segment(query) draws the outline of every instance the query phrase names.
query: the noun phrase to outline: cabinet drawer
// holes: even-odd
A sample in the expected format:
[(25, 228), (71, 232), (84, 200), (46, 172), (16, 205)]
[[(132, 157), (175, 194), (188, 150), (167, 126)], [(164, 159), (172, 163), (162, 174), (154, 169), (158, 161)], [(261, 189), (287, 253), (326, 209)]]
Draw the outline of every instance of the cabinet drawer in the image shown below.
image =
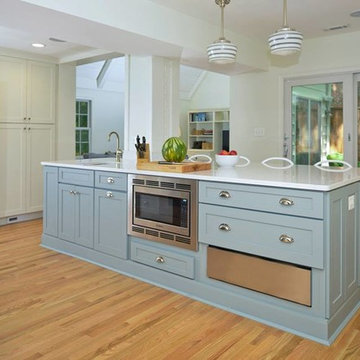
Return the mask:
[(95, 187), (97, 187), (107, 189), (126, 191), (127, 189), (127, 175), (125, 174), (113, 172), (95, 171)]
[(59, 168), (59, 182), (64, 183), (74, 184), (75, 185), (94, 186), (94, 172), (91, 170), (82, 170), (70, 168)]
[(323, 268), (323, 222), (320, 220), (281, 215), (204, 204), (199, 204), (199, 242), (221, 247), (253, 254), (312, 267)]
[(227, 206), (244, 208), (263, 211), (308, 217), (319, 218), (323, 218), (323, 193), (319, 192), (287, 189), (281, 189), (223, 183), (207, 182), (201, 181), (199, 185), (199, 201), (205, 203)]
[(131, 252), (130, 254), (131, 260), (173, 273), (189, 278), (193, 279), (195, 271), (194, 268), (194, 257), (188, 256), (159, 248), (157, 247), (145, 245), (134, 241), (131, 241)]
[(274, 296), (302, 304), (311, 306), (311, 271), (310, 269), (257, 257), (216, 248), (209, 246), (207, 253), (207, 273), (208, 277), (223, 281)]

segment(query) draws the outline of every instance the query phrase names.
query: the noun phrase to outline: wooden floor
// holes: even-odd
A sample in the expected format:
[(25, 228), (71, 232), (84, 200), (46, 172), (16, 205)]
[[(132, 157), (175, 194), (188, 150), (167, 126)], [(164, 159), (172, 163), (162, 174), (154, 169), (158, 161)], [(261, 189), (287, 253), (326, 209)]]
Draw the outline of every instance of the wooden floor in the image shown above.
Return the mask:
[(40, 247), (41, 221), (37, 220), (0, 227), (0, 359), (62, 359), (172, 359), (321, 359), (360, 359), (360, 310), (333, 344), (328, 347), (238, 316), (99, 267)]

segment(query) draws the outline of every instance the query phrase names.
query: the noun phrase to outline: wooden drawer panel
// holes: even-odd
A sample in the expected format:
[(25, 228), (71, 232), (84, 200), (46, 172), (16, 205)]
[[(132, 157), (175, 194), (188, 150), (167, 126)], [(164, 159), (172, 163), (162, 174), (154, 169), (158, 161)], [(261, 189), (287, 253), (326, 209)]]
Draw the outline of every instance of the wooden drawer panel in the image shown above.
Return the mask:
[[(276, 259), (284, 261), (312, 267), (323, 268), (323, 222), (319, 220), (245, 210), (206, 204), (199, 204), (199, 242), (221, 247)], [(285, 235), (293, 239), (293, 242), (286, 242), (287, 239), (281, 236)]]
[(59, 168), (59, 182), (63, 183), (67, 183), (77, 185), (90, 186), (94, 186), (94, 172), (91, 170), (84, 170), (69, 168)]
[(282, 189), (232, 184), (209, 182), (200, 181), (199, 186), (199, 201), (205, 203), (242, 208), (293, 215), (317, 218), (323, 218), (323, 193), (319, 192), (287, 189)]
[(311, 306), (311, 270), (309, 269), (285, 263), (282, 263), (257, 257), (221, 249), (209, 246), (207, 253), (207, 273), (208, 277), (223, 281), (274, 296), (302, 304)]
[(127, 175), (122, 173), (110, 172), (99, 171), (95, 171), (95, 187), (107, 189), (111, 190), (115, 190), (126, 191), (127, 189)]
[(194, 257), (188, 256), (159, 248), (157, 247), (146, 245), (133, 241), (131, 243), (131, 251), (130, 256), (131, 260), (144, 264), (189, 278), (193, 279), (195, 275), (194, 264)]

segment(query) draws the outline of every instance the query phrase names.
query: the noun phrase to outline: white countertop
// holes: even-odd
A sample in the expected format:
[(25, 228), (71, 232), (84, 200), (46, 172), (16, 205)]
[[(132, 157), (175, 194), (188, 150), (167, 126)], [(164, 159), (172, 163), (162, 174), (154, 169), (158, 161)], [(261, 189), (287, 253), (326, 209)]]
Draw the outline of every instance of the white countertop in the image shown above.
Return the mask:
[(71, 168), (95, 170), (119, 172), (137, 174), (183, 178), (211, 181), (265, 186), (280, 187), (320, 191), (329, 191), (355, 182), (360, 181), (360, 169), (353, 168), (345, 172), (329, 172), (318, 169), (313, 166), (301, 165), (295, 165), (288, 169), (271, 169), (259, 163), (252, 163), (248, 166), (244, 167), (219, 167), (214, 163), (211, 170), (183, 173), (175, 173), (154, 171), (136, 170), (136, 162), (123, 160), (119, 164), (114, 163), (114, 159), (105, 158), (103, 159), (93, 159), (62, 161), (42, 162), (42, 165), (47, 166), (69, 167)]

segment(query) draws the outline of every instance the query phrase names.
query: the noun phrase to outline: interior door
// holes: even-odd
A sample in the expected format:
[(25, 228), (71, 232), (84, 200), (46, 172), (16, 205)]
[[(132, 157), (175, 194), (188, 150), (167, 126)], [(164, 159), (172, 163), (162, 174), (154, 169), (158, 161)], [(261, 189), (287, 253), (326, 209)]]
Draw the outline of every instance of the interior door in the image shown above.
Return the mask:
[(352, 74), (290, 80), (285, 81), (285, 93), (284, 156), (288, 157), (296, 164), (312, 165), (321, 160), (329, 158), (342, 158), (352, 164), (355, 162), (353, 143), (354, 125), (352, 113), (353, 101), (353, 85)]

